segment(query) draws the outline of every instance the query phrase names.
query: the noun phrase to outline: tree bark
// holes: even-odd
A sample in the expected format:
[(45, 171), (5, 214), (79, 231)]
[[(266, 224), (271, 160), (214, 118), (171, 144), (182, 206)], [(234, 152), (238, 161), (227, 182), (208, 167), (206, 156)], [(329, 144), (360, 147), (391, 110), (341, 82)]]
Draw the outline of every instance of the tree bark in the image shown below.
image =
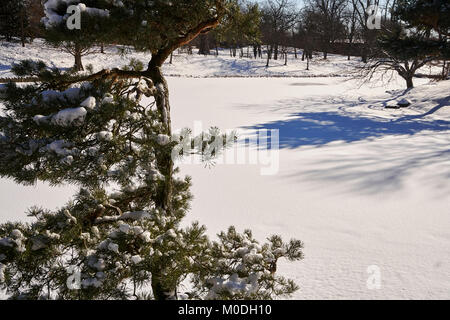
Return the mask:
[(20, 14), (20, 30), (21, 28), (20, 34), (22, 47), (25, 47), (25, 22), (24, 24), (25, 15), (24, 8), (22, 8)]
[(362, 50), (361, 55), (362, 61), (363, 63), (367, 63), (368, 61), (368, 55), (367, 50), (365, 42), (362, 47)]
[(413, 77), (408, 75), (408, 76), (405, 77), (406, 82), (407, 84), (407, 88), (410, 89), (414, 87), (413, 81)]
[(272, 52), (271, 53), (272, 49), (270, 46), (267, 46), (267, 59), (266, 68), (270, 67), (269, 66)]
[[(152, 53), (152, 57), (145, 72), (142, 75), (151, 79), (157, 91), (154, 96), (156, 105), (162, 125), (160, 133), (171, 137), (172, 133), (170, 112), (169, 89), (167, 82), (163, 75), (161, 68), (163, 64), (174, 50), (184, 45), (187, 45), (200, 34), (217, 26), (220, 20), (219, 15), (211, 20), (205, 21), (189, 31), (184, 37), (180, 38), (157, 51)], [(165, 178), (163, 182), (159, 184), (153, 198), (155, 203), (156, 208), (163, 212), (168, 216), (172, 216), (174, 212), (172, 207), (174, 163), (173, 163), (171, 151), (161, 147), (160, 150), (156, 150), (156, 166), (158, 170)], [(153, 296), (158, 300), (163, 300), (176, 299), (177, 281), (180, 279), (172, 279), (171, 275), (166, 273), (172, 265), (172, 260), (167, 263), (163, 261), (159, 261), (151, 268)]]
[[(157, 189), (155, 197), (155, 206), (164, 212), (168, 216), (172, 216), (173, 181), (174, 165), (172, 158), (171, 152), (162, 150), (157, 152), (156, 156), (157, 162), (157, 168), (165, 178), (164, 182)], [(170, 111), (169, 90), (168, 84), (162, 73), (160, 65), (154, 65), (151, 61), (149, 67), (146, 73), (153, 82), (158, 92), (154, 99), (160, 116), (160, 120), (163, 125), (161, 133), (166, 135), (171, 136), (172, 132)], [(160, 263), (154, 270), (151, 270), (152, 278), (152, 287), (154, 296), (156, 300), (168, 300), (176, 298), (176, 283), (167, 282), (167, 276), (165, 271), (168, 266)]]
[(82, 50), (80, 46), (79, 45), (75, 45), (74, 54), (75, 61), (74, 65), (74, 69), (77, 71), (84, 71), (84, 68), (82, 62)]
[(208, 36), (205, 34), (201, 35), (200, 34), (199, 40), (200, 38), (199, 51), (198, 53), (205, 56), (210, 54), (210, 48)]

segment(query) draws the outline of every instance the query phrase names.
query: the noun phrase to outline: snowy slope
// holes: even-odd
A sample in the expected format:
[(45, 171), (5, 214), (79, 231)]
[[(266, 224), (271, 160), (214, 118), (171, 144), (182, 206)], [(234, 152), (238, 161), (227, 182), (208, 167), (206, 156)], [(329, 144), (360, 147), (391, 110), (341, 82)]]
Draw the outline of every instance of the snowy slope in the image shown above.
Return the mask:
[[(194, 79), (183, 77), (169, 77), (175, 128), (192, 127), (196, 121), (201, 121), (204, 129), (214, 124), (224, 129), (239, 129), (246, 134), (262, 129), (280, 129), (279, 173), (262, 177), (259, 165), (217, 165), (209, 170), (202, 165), (182, 164), (182, 173), (192, 175), (194, 200), (188, 221), (197, 220), (207, 225), (211, 236), (233, 224), (240, 228), (251, 228), (260, 240), (275, 232), (286, 238), (296, 237), (305, 242), (305, 261), (293, 264), (283, 263), (278, 271), (296, 280), (302, 289), (293, 297), (299, 299), (389, 299), (450, 298), (450, 100), (450, 82), (432, 83), (416, 79), (416, 89), (406, 93), (402, 90), (404, 83), (400, 80), (385, 87), (374, 84), (359, 87), (359, 82), (338, 77), (320, 78)], [(52, 189), (41, 184), (35, 187), (24, 188), (2, 179), (0, 185), (0, 201), (7, 208), (1, 213), (0, 220), (25, 219), (24, 210), (31, 205), (37, 204), (52, 208), (63, 204), (72, 192), (70, 188)], [(179, 56), (173, 65), (165, 69), (167, 74), (211, 76), (218, 73), (234, 74), (233, 68), (226, 65), (215, 67), (211, 58)], [(19, 56), (39, 57), (36, 47), (29, 52), (5, 52), (2, 46), (0, 64), (7, 65)], [(376, 290), (367, 289), (368, 267), (374, 265), (380, 269), (381, 288)], [(389, 101), (406, 97), (414, 104), (409, 108), (393, 110), (383, 108)], [(108, 66), (126, 59), (108, 54), (94, 58)], [(66, 55), (56, 53), (51, 56), (57, 66), (70, 66), (71, 62)], [(330, 72), (341, 72), (338, 65), (324, 66)], [(294, 66), (287, 66), (286, 75), (297, 72)], [(247, 71), (251, 75), (251, 69), (238, 67)], [(188, 64), (182, 59), (193, 59)], [(242, 143), (235, 148), (245, 148)]]

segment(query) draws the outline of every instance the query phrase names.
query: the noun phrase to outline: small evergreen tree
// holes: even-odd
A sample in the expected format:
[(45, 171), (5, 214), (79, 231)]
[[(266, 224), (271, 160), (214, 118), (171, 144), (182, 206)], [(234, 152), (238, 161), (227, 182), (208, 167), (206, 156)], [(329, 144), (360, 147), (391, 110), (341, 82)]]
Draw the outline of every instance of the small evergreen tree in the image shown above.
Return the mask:
[[(83, 72), (84, 68), (82, 61), (82, 57), (95, 52), (92, 48), (96, 44), (101, 42), (111, 29), (109, 14), (109, 6), (106, 6), (107, 1), (101, 1), (106, 8), (102, 9), (94, 7), (90, 7), (89, 4), (95, 5), (95, 1), (83, 1), (83, 3), (78, 3), (78, 1), (44, 1), (44, 8), (45, 16), (42, 20), (45, 28), (44, 37), (47, 43), (59, 47), (63, 49), (74, 57), (74, 70)], [(75, 18), (78, 13), (80, 20), (80, 25), (77, 27)], [(76, 9), (72, 11), (68, 9), (71, 7)]]
[(366, 73), (371, 79), (375, 72), (380, 70), (387, 71), (396, 71), (406, 82), (408, 88), (413, 88), (413, 77), (420, 68), (433, 61), (444, 60), (444, 69), (445, 67), (445, 60), (450, 57), (448, 33), (449, 25), (448, 21), (449, 5), (446, 1), (412, 0), (403, 0), (398, 2), (393, 13), (393, 21), (385, 25), (377, 40), (377, 46), (378, 50), (374, 53), (374, 57), (370, 63), (365, 67)]
[(410, 26), (428, 30), (434, 30), (440, 36), (450, 37), (450, 3), (445, 0), (400, 0), (397, 5), (395, 14), (401, 19), (408, 22)]
[(7, 41), (11, 41), (13, 37), (20, 37), (24, 46), (26, 33), (28, 25), (28, 21), (26, 12), (28, 1), (24, 0), (3, 0), (0, 5), (0, 33)]
[(407, 88), (410, 89), (414, 87), (413, 79), (417, 71), (428, 63), (436, 59), (439, 49), (435, 41), (427, 39), (421, 32), (407, 32), (401, 24), (395, 24), (390, 28), (383, 31), (377, 39), (377, 44), (378, 50), (374, 51), (375, 56), (363, 67), (365, 77), (366, 75), (369, 80), (378, 72), (396, 72), (405, 80)]
[[(432, 43), (429, 49), (434, 51), (435, 60), (441, 60), (443, 65), (441, 78), (446, 80), (450, 72), (450, 65), (447, 60), (450, 60), (450, 4), (448, 1), (414, 0), (401, 0), (397, 6), (396, 11), (396, 15), (402, 20), (407, 22), (409, 27), (424, 31), (428, 36), (428, 41)], [(422, 44), (414, 44), (417, 46)], [(430, 43), (425, 44), (430, 46)]]
[[(40, 79), (33, 84), (22, 86), (10, 83), (2, 87), (1, 96), (5, 112), (0, 118), (0, 176), (11, 178), (21, 184), (32, 184), (38, 179), (52, 184), (71, 183), (79, 186), (79, 191), (66, 206), (54, 212), (39, 208), (31, 208), (28, 214), (35, 219), (31, 224), (13, 222), (0, 225), (0, 288), (5, 289), (11, 298), (38, 299), (168, 299), (185, 298), (206, 299), (231, 298), (248, 299), (271, 298), (290, 294), (297, 289), (295, 283), (275, 274), (277, 263), (282, 257), (292, 261), (302, 259), (302, 243), (296, 239), (284, 244), (279, 237), (270, 237), (267, 244), (260, 245), (247, 230), (241, 235), (232, 227), (216, 241), (210, 241), (205, 235), (205, 227), (195, 223), (185, 229), (179, 225), (189, 208), (191, 178), (180, 178), (173, 159), (193, 153), (199, 154), (206, 162), (216, 156), (236, 138), (222, 133), (215, 127), (197, 137), (192, 137), (188, 129), (177, 135), (172, 133), (168, 86), (160, 67), (174, 50), (218, 25), (227, 5), (226, 0), (179, 0), (176, 5), (166, 1), (139, 2), (131, 1), (95, 1), (97, 10), (108, 10), (106, 24), (90, 32), (93, 40), (97, 30), (102, 30), (101, 39), (116, 37), (120, 41), (127, 41), (140, 49), (151, 51), (152, 56), (145, 70), (136, 62), (127, 67), (80, 74), (72, 70), (64, 72), (35, 61), (25, 61), (13, 66), (16, 76)], [(181, 283), (189, 279), (192, 285), (185, 293), (181, 292)]]
[(261, 36), (260, 31), (261, 12), (260, 12), (258, 4), (242, 3), (241, 1), (233, 0), (229, 4), (227, 13), (222, 20), (221, 24), (214, 30), (214, 34), (220, 43), (224, 43), (230, 47), (231, 56), (236, 56), (236, 50), (244, 45), (259, 45)]

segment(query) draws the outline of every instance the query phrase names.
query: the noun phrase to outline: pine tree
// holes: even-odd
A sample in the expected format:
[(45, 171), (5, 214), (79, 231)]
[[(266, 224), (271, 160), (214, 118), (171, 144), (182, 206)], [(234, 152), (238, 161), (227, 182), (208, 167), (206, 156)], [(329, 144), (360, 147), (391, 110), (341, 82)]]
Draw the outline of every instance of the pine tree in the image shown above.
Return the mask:
[[(108, 1), (100, 1), (99, 6), (103, 4), (104, 8), (100, 9), (95, 7), (90, 7), (91, 2), (94, 6), (97, 1), (84, 1), (78, 4), (77, 1), (69, 2), (56, 0), (54, 1), (44, 1), (44, 8), (45, 16), (42, 20), (44, 27), (44, 37), (47, 43), (59, 47), (63, 49), (74, 57), (74, 70), (83, 72), (84, 68), (82, 61), (82, 57), (95, 52), (93, 48), (97, 43), (101, 43), (104, 37), (112, 30), (112, 26), (108, 23), (113, 21), (109, 18), (109, 6), (104, 6)], [(76, 16), (78, 13), (80, 17), (80, 26), (76, 25)], [(74, 11), (69, 9), (75, 8)]]
[[(442, 60), (443, 65), (441, 79), (447, 79), (450, 73), (450, 65), (447, 60), (450, 60), (450, 4), (448, 1), (436, 0), (401, 0), (397, 6), (395, 14), (402, 20), (407, 22), (409, 28), (413, 28), (424, 31), (427, 36), (428, 43), (424, 44), (429, 46), (429, 50), (432, 50), (436, 60)], [(424, 50), (423, 44), (418, 43), (414, 46), (421, 46)]]
[[(173, 159), (196, 153), (208, 162), (236, 139), (233, 134), (222, 134), (216, 127), (194, 138), (188, 128), (179, 134), (172, 134), (168, 85), (160, 67), (174, 50), (217, 26), (226, 9), (227, 2), (223, 0), (181, 0), (175, 3), (160, 0), (149, 3), (130, 1), (94, 1), (98, 5), (86, 11), (108, 10), (104, 24), (91, 30), (88, 41), (110, 40), (125, 41), (139, 49), (151, 51), (152, 55), (146, 69), (138, 62), (124, 68), (81, 73), (50, 68), (40, 61), (23, 61), (12, 68), (18, 77), (34, 77), (37, 82), (24, 86), (8, 83), (0, 89), (5, 112), (0, 117), (0, 176), (10, 178), (21, 184), (32, 184), (39, 180), (55, 184), (70, 183), (79, 186), (79, 191), (64, 207), (53, 212), (40, 208), (31, 208), (28, 214), (35, 219), (32, 223), (13, 222), (0, 225), (0, 288), (6, 289), (11, 298), (36, 299), (213, 299), (221, 298), (258, 299), (289, 295), (297, 289), (295, 283), (275, 274), (277, 262), (284, 258), (294, 261), (302, 258), (302, 242), (295, 240), (285, 243), (277, 236), (269, 238), (268, 243), (260, 245), (247, 230), (242, 235), (233, 228), (219, 235), (218, 241), (210, 241), (205, 234), (205, 227), (195, 223), (185, 229), (179, 225), (190, 207), (190, 177), (180, 178)], [(190, 279), (193, 287), (185, 293), (180, 292), (180, 283)]]
[(0, 4), (0, 36), (3, 36), (7, 41), (11, 41), (13, 37), (19, 37), (23, 46), (25, 46), (26, 38), (30, 38), (33, 39), (41, 33), (40, 19), (42, 18), (43, 12), (40, 0), (3, 0)]
[[(398, 2), (393, 13), (393, 17), (392, 22), (386, 24), (377, 39), (377, 46), (378, 50), (374, 53), (374, 59), (365, 67), (366, 73), (370, 79), (376, 71), (395, 71), (405, 80), (408, 89), (413, 88), (414, 84), (413, 79), (417, 71), (428, 63), (443, 60), (445, 69), (445, 60), (450, 58), (448, 32), (449, 28), (448, 19), (449, 5), (447, 1), (415, 0), (403, 0)], [(442, 78), (448, 78), (444, 74)]]
[(443, 0), (400, 0), (397, 5), (395, 14), (404, 21), (407, 21), (411, 26), (429, 30), (433, 30), (438, 33), (439, 36), (443, 36), (450, 37), (450, 5), (449, 1)]
[(19, 36), (24, 44), (24, 40), (26, 31), (28, 24), (26, 13), (27, 1), (21, 0), (3, 0), (0, 5), (0, 35), (4, 36), (7, 41), (11, 41), (12, 37)]
[(261, 36), (260, 29), (261, 13), (258, 4), (244, 3), (240, 1), (232, 0), (228, 7), (227, 13), (224, 17), (220, 25), (214, 30), (214, 34), (220, 43), (225, 43), (230, 47), (231, 55), (236, 57), (236, 50), (244, 45), (259, 45)]
[(381, 58), (376, 58), (369, 62), (366, 67), (370, 68), (372, 72), (379, 71), (396, 71), (406, 82), (407, 89), (414, 88), (413, 79), (417, 71), (428, 63), (439, 57), (439, 48), (440, 44), (435, 41), (430, 39), (420, 32), (407, 32), (401, 24), (395, 24), (390, 28), (383, 31), (377, 40), (377, 44), (380, 50), (377, 54), (381, 55)]

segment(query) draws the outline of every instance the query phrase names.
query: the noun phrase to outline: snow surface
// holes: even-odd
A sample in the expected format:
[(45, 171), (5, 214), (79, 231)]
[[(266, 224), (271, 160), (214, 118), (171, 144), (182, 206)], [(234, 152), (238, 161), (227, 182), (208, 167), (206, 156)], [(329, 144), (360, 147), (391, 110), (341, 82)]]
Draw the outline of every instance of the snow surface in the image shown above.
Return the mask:
[[(297, 281), (301, 289), (292, 298), (304, 299), (450, 299), (450, 82), (428, 83), (424, 80), (416, 80), (416, 89), (404, 93), (404, 82), (399, 80), (384, 87), (379, 83), (360, 86), (358, 81), (340, 77), (288, 78), (293, 75), (302, 76), (305, 72), (302, 62), (285, 67), (278, 65), (268, 71), (256, 65), (262, 61), (248, 65), (248, 60), (194, 56), (175, 56), (174, 65), (165, 67), (166, 74), (197, 76), (232, 75), (271, 75), (275, 78), (244, 78), (194, 79), (186, 77), (169, 77), (174, 128), (193, 127), (195, 121), (201, 121), (205, 130), (211, 125), (225, 129), (237, 129), (250, 134), (260, 129), (280, 129), (280, 169), (277, 175), (262, 176), (259, 165), (217, 165), (208, 169), (201, 165), (182, 164), (182, 173), (192, 175), (194, 200), (186, 222), (198, 220), (208, 226), (208, 234), (213, 235), (231, 225), (236, 225), (238, 229), (251, 228), (258, 239), (262, 240), (271, 234), (281, 234), (285, 239), (298, 238), (305, 242), (305, 260), (295, 263), (281, 262), (278, 272)], [(63, 205), (74, 192), (74, 188), (51, 188), (39, 182), (35, 187), (23, 187), (6, 180), (0, 180), (1, 221), (21, 219), (26, 220), (25, 209), (33, 204), (52, 208)], [(24, 57), (52, 59), (58, 67), (69, 67), (73, 61), (66, 55), (55, 51), (49, 52), (35, 47), (23, 49), (2, 44), (0, 56), (0, 77), (8, 75), (10, 63)], [(346, 57), (333, 56), (331, 65), (313, 62), (312, 75), (344, 73)], [(106, 66), (112, 66), (128, 60), (111, 53), (85, 59)], [(381, 289), (370, 290), (367, 284), (373, 266), (380, 271)], [(385, 109), (391, 101), (399, 101), (404, 98), (413, 103), (409, 108)], [(287, 78), (276, 78), (283, 73)]]

